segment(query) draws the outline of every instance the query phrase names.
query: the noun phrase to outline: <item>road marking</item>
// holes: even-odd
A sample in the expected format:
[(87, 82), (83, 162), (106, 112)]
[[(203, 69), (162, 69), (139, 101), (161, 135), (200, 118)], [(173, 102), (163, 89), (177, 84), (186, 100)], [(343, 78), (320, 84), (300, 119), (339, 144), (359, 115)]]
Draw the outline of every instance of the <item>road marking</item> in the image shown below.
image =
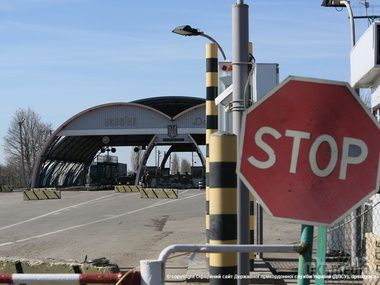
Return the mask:
[(42, 238), (60, 233), (67, 231), (73, 230), (84, 227), (118, 218), (136, 213), (153, 208), (180, 201), (193, 198), (202, 195), (204, 195), (204, 193), (200, 193), (196, 194), (179, 199), (166, 201), (159, 204), (155, 203), (155, 204), (134, 210), (124, 213), (101, 219), (97, 220), (87, 223), (73, 226), (54, 231), (38, 235), (33, 236), (11, 242), (0, 243), (0, 247), (3, 247), (32, 240), (34, 240)]
[(1, 227), (0, 226), (0, 231), (14, 227), (30, 222), (52, 215), (59, 213), (59, 212), (67, 210), (81, 206), (100, 200), (105, 199), (112, 196), (117, 196), (114, 194), (109, 194), (111, 195), (106, 195), (104, 196), (77, 204), (63, 208), (38, 216), (13, 224)]
[[(10, 228), (40, 219), (46, 217), (50, 215), (57, 215), (61, 213), (59, 212), (70, 210), (70, 209), (85, 205), (94, 202), (101, 200), (110, 198), (111, 197), (118, 196), (114, 193), (112, 194), (111, 194), (100, 197), (87, 201), (77, 204), (63, 208), (38, 216), (13, 224), (1, 227), (0, 226), (0, 231), (5, 230)], [(186, 190), (180, 193), (184, 194), (190, 190)], [(137, 193), (132, 193), (135, 194), (139, 194)]]

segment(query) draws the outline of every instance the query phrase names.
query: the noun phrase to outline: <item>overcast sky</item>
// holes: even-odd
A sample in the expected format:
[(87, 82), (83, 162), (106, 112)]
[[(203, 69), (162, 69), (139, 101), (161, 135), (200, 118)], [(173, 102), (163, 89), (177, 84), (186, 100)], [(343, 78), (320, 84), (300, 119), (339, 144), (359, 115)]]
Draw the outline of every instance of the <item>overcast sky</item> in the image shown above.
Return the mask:
[[(130, 101), (146, 97), (163, 96), (186, 96), (205, 97), (204, 62), (206, 40), (202, 38), (184, 38), (170, 32), (175, 26), (187, 24), (200, 28), (217, 39), (225, 50), (227, 57), (231, 59), (231, 0), (154, 1), (106, 0), (0, 0), (0, 92), (1, 96), (0, 137), (2, 143), (11, 119), (16, 109), (30, 107), (42, 116), (43, 121), (51, 122), (55, 129), (68, 118), (86, 108), (107, 102)], [(340, 12), (333, 8), (320, 7), (321, 0), (254, 0), (245, 2), (250, 5), (250, 37), (255, 47), (254, 54), (258, 62), (280, 63), (280, 79), (294, 75), (349, 81), (350, 28), (346, 9)], [(361, 16), (365, 12), (358, 0), (353, 0), (354, 13)], [(359, 37), (368, 24), (362, 20), (356, 29)], [(369, 9), (369, 13), (376, 13), (380, 9), (376, 6)], [(0, 151), (0, 163), (4, 161), (4, 153)], [(369, 4), (378, 4), (373, 0)]]

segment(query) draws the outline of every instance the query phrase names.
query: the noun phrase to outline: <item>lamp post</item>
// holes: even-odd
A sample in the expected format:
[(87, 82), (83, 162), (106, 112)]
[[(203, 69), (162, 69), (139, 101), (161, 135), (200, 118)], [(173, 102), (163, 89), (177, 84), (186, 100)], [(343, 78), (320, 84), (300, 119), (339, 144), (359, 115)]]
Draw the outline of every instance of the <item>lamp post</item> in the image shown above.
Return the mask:
[(355, 31), (355, 25), (353, 13), (351, 6), (349, 1), (345, 0), (323, 0), (322, 5), (320, 6), (327, 7), (346, 7), (348, 11), (350, 23), (351, 31), (351, 47), (354, 47), (356, 42)]
[[(352, 212), (351, 217), (352, 220), (351, 225), (351, 266), (357, 266), (358, 262), (358, 246), (360, 242), (360, 238), (358, 236), (358, 232), (360, 232), (360, 219), (357, 218), (361, 215), (361, 208), (359, 207), (354, 211)], [(353, 13), (352, 8), (348, 0), (323, 0), (321, 6), (326, 7), (346, 7), (348, 11), (350, 23), (351, 31), (351, 48), (355, 47), (356, 40), (355, 29), (355, 25)], [(334, 238), (338, 237), (343, 239), (344, 234), (342, 229), (333, 231)], [(360, 90), (356, 89), (356, 93), (360, 94)]]
[(20, 145), (21, 153), (22, 171), (23, 178), (24, 182), (26, 188), (27, 186), (27, 182), (25, 170), (25, 166), (24, 151), (23, 139), (22, 130), (22, 126), (25, 121), (25, 120), (23, 117), (18, 123), (19, 127)]
[(219, 44), (215, 39), (208, 35), (198, 29), (194, 28), (189, 25), (182, 25), (184, 26), (179, 26), (175, 28), (172, 32), (179, 35), (186, 36), (200, 36), (206, 38), (212, 42), (216, 44), (223, 57), (224, 61), (226, 61), (226, 57), (224, 52), (220, 45)]

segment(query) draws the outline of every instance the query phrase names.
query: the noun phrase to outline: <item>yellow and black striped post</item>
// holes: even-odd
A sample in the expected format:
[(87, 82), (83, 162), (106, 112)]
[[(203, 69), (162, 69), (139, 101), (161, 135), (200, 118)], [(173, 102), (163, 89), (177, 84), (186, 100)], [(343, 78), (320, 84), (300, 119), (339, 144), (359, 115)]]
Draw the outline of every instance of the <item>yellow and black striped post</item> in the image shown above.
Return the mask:
[(206, 229), (206, 239), (209, 244), (209, 233), (210, 229), (209, 212), (209, 163), (210, 141), (211, 134), (218, 130), (218, 112), (217, 108), (215, 104), (215, 99), (218, 94), (218, 48), (216, 44), (207, 44), (206, 47), (206, 164), (205, 168), (206, 182), (206, 215), (205, 219)]
[[(250, 216), (249, 220), (250, 236), (250, 243), (253, 244), (254, 244), (254, 234), (255, 220), (254, 211), (255, 213), (254, 204), (254, 197), (252, 193), (250, 193)], [(254, 271), (254, 258), (255, 254), (254, 252), (250, 252), (250, 270), (253, 271)], [(249, 42), (248, 51), (249, 49), (249, 54), (252, 55), (253, 53), (253, 43), (251, 42)], [(251, 65), (249, 70), (250, 70), (254, 67), (252, 66)], [(251, 77), (250, 79), (250, 83), (252, 83), (251, 81)], [(251, 85), (249, 89), (250, 91), (251, 89)], [(250, 94), (251, 96), (253, 95), (251, 94)]]
[[(252, 193), (250, 193), (250, 217), (249, 221), (250, 231), (250, 244), (254, 244), (254, 197)], [(255, 254), (254, 252), (250, 252), (250, 271), (254, 271), (254, 260)]]
[[(237, 187), (236, 164), (236, 135), (217, 132), (211, 135), (210, 144), (212, 147), (209, 154), (210, 166), (209, 180), (210, 240), (210, 244), (214, 245), (225, 244), (237, 244)], [(237, 273), (237, 253), (210, 253), (209, 258), (210, 284), (237, 284), (235, 277)]]

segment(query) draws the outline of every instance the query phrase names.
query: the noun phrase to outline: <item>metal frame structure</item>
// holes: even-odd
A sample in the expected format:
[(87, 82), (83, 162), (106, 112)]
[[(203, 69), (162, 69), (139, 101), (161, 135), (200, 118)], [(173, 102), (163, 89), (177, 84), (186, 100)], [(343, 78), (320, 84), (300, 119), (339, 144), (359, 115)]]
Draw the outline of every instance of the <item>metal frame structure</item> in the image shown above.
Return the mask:
[[(143, 285), (163, 285), (165, 282), (165, 265), (170, 255), (177, 252), (190, 252), (213, 253), (232, 253), (243, 252), (247, 254), (250, 252), (273, 252), (277, 253), (282, 252), (282, 253), (291, 252), (298, 253), (303, 255), (306, 248), (304, 244), (274, 245), (214, 245), (180, 244), (167, 246), (160, 254), (158, 260), (144, 260), (140, 261), (141, 283)], [(249, 282), (249, 279), (244, 279), (248, 282)]]
[[(129, 103), (112, 103), (96, 106), (83, 111), (75, 115), (58, 127), (49, 138), (36, 162), (33, 172), (31, 187), (45, 187), (52, 186), (56, 187), (84, 185), (90, 164), (100, 149), (106, 145), (103, 138), (107, 137), (107, 145), (118, 146), (140, 146), (147, 147), (157, 135), (163, 138), (159, 144), (172, 145), (184, 143), (194, 145), (194, 149), (202, 156), (198, 146), (204, 144), (205, 124), (204, 118), (199, 114), (204, 114), (205, 104), (203, 99), (199, 98), (172, 96), (174, 97), (159, 97), (144, 99)], [(172, 125), (176, 126), (176, 137), (181, 138), (176, 140), (168, 136), (168, 128)], [(126, 126), (128, 119), (132, 120), (130, 126)], [(206, 160), (201, 156), (201, 162)], [(115, 116), (110, 118), (106, 116)]]

